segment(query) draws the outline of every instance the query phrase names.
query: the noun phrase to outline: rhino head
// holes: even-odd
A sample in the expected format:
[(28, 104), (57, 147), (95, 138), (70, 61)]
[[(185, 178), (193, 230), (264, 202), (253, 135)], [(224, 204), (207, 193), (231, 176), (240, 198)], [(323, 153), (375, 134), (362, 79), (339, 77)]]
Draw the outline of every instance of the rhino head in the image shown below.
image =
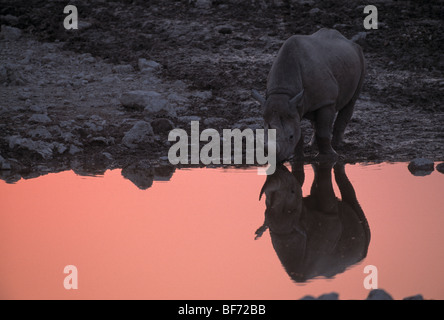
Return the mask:
[(293, 156), (293, 155), (301, 137), (301, 129), (300, 124), (302, 116), (302, 110), (303, 90), (298, 94), (292, 98), (286, 94), (271, 94), (266, 99), (260, 95), (257, 91), (253, 90), (253, 97), (262, 104), (263, 110), (264, 126), (266, 130), (271, 129), (276, 129), (276, 159), (278, 163), (286, 160)]
[(273, 233), (280, 234), (291, 234), (298, 224), (302, 209), (302, 189), (300, 184), (291, 172), (287, 168), (282, 165), (278, 165), (274, 174), (268, 176), (260, 192), (260, 200), (265, 193), (266, 199), (266, 206), (267, 208), (265, 213), (267, 226)]

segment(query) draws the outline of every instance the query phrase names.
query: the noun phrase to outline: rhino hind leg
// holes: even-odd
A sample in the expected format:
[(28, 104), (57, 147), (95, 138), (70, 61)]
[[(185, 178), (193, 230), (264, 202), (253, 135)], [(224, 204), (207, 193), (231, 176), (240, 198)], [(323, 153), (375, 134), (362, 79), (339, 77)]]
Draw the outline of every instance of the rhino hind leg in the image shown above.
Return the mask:
[[(352, 117), (355, 105), (358, 98), (363, 85), (365, 72), (365, 67), (363, 67), (358, 85), (352, 98), (339, 112), (336, 118), (333, 131), (333, 137), (332, 142), (334, 147), (337, 148), (343, 142), (344, 134), (346, 128), (348, 124)], [(364, 66), (362, 53), (361, 54), (361, 61)]]
[(339, 111), (334, 124), (332, 143), (333, 147), (337, 148), (342, 144), (344, 136), (344, 133), (347, 126), (352, 117), (356, 100), (357, 99), (352, 99), (348, 104)]
[(308, 145), (310, 148), (314, 147), (316, 140), (315, 122), (314, 120), (313, 120), (309, 121), (311, 122), (313, 132), (310, 140), (308, 144)]
[(320, 108), (316, 113), (315, 128), (316, 141), (319, 151), (317, 158), (322, 159), (336, 159), (338, 156), (336, 152), (333, 148), (331, 143), (332, 141), (332, 135), (333, 123), (335, 119), (336, 112), (334, 104)]

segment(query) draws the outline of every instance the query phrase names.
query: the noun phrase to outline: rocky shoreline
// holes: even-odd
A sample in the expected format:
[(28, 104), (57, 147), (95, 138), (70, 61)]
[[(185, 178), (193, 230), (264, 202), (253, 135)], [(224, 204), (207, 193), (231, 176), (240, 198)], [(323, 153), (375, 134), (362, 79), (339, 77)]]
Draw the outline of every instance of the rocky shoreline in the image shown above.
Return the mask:
[[(262, 127), (261, 109), (249, 94), (251, 89), (263, 90), (268, 70), (279, 47), (290, 33), (310, 33), (322, 26), (334, 27), (363, 45), (368, 65), (368, 75), (353, 118), (346, 132), (345, 144), (339, 152), (346, 163), (365, 162), (409, 162), (416, 158), (426, 158), (433, 162), (444, 161), (442, 124), (444, 120), (443, 97), (444, 79), (438, 75), (444, 66), (435, 63), (439, 58), (430, 39), (422, 39), (425, 29), (435, 36), (434, 4), (429, 8), (407, 8), (400, 14), (414, 19), (408, 25), (410, 36), (424, 40), (423, 66), (413, 65), (417, 58), (413, 39), (404, 39), (412, 51), (406, 50), (399, 62), (392, 58), (399, 45), (396, 36), (398, 20), (382, 22), (380, 32), (391, 41), (386, 47), (388, 55), (377, 46), (382, 40), (367, 32), (364, 37), (359, 23), (352, 19), (357, 14), (340, 1), (336, 7), (328, 7), (327, 2), (307, 1), (292, 1), (288, 9), (284, 1), (268, 6), (244, 3), (242, 16), (235, 0), (219, 5), (217, 1), (201, 1), (185, 4), (153, 1), (148, 9), (143, 1), (135, 1), (131, 7), (124, 2), (100, 2), (91, 7), (84, 1), (77, 1), (83, 13), (81, 28), (74, 32), (66, 32), (63, 27), (50, 19), (42, 26), (37, 21), (59, 9), (61, 4), (51, 3), (29, 9), (25, 3), (5, 1), (0, 17), (1, 30), (0, 37), (0, 178), (10, 183), (52, 172), (70, 170), (87, 175), (103, 174), (107, 169), (156, 168), (171, 167), (166, 157), (170, 146), (167, 136), (172, 127), (189, 130), (191, 120), (199, 121), (202, 128), (258, 129)], [(394, 3), (379, 4), (386, 12), (398, 11)], [(317, 150), (306, 147), (306, 162), (312, 161)], [(431, 16), (420, 27), (414, 24), (421, 20), (413, 12)], [(257, 17), (245, 14), (264, 12), (264, 26), (258, 23)], [(303, 122), (303, 130), (308, 141), (311, 129), (309, 122)], [(300, 19), (300, 30), (293, 30), (290, 19)], [(111, 14), (120, 22), (119, 26), (104, 18)], [(340, 17), (344, 9), (350, 17), (342, 16), (343, 23), (332, 23)], [(103, 29), (99, 23), (112, 23), (112, 29)], [(286, 18), (276, 24), (278, 16)], [(64, 17), (60, 9), (57, 18)], [(102, 49), (107, 46), (109, 55)]]
[[(384, 290), (382, 289), (374, 289), (369, 292), (369, 293), (366, 299), (364, 300), (395, 300), (391, 295)], [(324, 294), (316, 298), (317, 297), (310, 296), (306, 296), (300, 299), (301, 300), (340, 300), (339, 297), (340, 297), (338, 293), (332, 292), (333, 293)], [(417, 295), (406, 297), (401, 300), (425, 300), (424, 298), (421, 294), (417, 294)]]

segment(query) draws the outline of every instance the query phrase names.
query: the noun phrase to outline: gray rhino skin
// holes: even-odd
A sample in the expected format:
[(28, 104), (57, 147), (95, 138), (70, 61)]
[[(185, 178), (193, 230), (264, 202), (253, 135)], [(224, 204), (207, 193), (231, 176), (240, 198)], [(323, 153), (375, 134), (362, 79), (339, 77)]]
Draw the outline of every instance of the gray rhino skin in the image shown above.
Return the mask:
[(273, 246), (282, 264), (293, 281), (301, 283), (317, 277), (323, 277), (330, 278), (345, 271), (349, 267), (361, 261), (366, 257), (370, 241), (370, 229), (362, 209), (357, 200), (355, 191), (345, 173), (344, 165), (334, 165), (335, 179), (341, 193), (342, 201), (335, 196), (332, 183), (332, 163), (313, 164), (315, 175), (310, 195), (306, 197), (302, 197), (302, 186), (304, 179), (303, 164), (294, 168), (292, 174), (285, 166), (278, 166), (275, 173), (267, 178), (260, 194), (266, 194), (266, 207), (264, 224), (256, 233), (259, 237), (268, 227)]
[(359, 95), (363, 83), (365, 71), (365, 63), (363, 53), (360, 46), (349, 40), (336, 30), (328, 29), (322, 29), (311, 35), (295, 35), (291, 37), (283, 44), (273, 64), (268, 77), (266, 100), (257, 91), (253, 90), (253, 95), (264, 107), (264, 120), (266, 129), (276, 129), (277, 139), (276, 151), (278, 163), (286, 160), (294, 155), (303, 156), (303, 138), (301, 133), (300, 122), (304, 117), (312, 121), (314, 132), (312, 142), (316, 141), (320, 158), (337, 158), (337, 154), (331, 145), (338, 146), (342, 141), (345, 129), (352, 116), (355, 103)]

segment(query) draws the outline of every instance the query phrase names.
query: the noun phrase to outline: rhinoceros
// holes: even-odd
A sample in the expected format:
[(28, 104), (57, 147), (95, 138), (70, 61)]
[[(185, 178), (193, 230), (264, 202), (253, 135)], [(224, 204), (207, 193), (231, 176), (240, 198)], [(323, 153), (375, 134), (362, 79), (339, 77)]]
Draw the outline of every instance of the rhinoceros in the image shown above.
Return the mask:
[(315, 174), (310, 196), (302, 197), (302, 186), (304, 178), (303, 167), (291, 172), (282, 165), (278, 166), (274, 174), (268, 177), (260, 193), (266, 195), (266, 207), (264, 224), (256, 232), (258, 238), (269, 228), (273, 247), (277, 254), (283, 266), (293, 281), (301, 283), (317, 277), (323, 277), (330, 278), (345, 271), (349, 267), (361, 261), (366, 257), (370, 241), (370, 229), (362, 209), (357, 200), (355, 190), (346, 175), (344, 165), (336, 164), (334, 168), (335, 178), (341, 194), (342, 200), (338, 199), (335, 195), (332, 183), (332, 162), (313, 165)]
[(336, 30), (323, 28), (311, 35), (295, 35), (289, 38), (280, 49), (268, 75), (266, 97), (261, 96), (255, 89), (252, 96), (262, 104), (264, 111), (263, 115), (266, 129), (275, 129), (277, 137), (276, 145), (277, 161), (281, 162), (296, 155), (303, 156), (303, 140), (300, 124), (302, 118), (306, 118), (313, 122), (314, 133), (312, 141), (316, 141), (319, 151), (319, 157), (324, 159), (337, 158), (337, 152), (332, 148), (339, 145), (342, 141), (345, 129), (352, 116), (355, 103), (362, 87), (365, 73), (365, 61), (361, 46), (349, 40)]

